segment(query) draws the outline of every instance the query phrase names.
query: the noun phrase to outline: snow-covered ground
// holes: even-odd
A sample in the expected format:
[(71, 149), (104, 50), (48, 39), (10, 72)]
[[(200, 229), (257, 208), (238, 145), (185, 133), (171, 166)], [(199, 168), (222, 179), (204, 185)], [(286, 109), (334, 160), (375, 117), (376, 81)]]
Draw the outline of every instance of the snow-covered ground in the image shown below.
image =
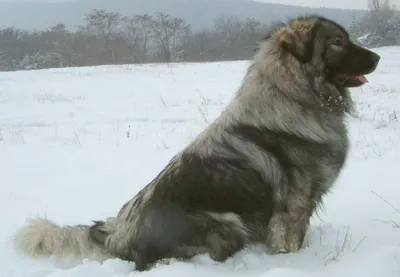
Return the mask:
[(218, 115), (235, 93), (246, 71), (248, 62), (127, 66), (113, 66), (6, 73), (0, 73), (0, 242), (0, 277), (65, 277), (151, 276), (170, 277), (217, 277), (222, 276), (299, 277), (312, 276), (353, 277), (400, 276), (400, 143), (400, 126), (397, 119), (400, 114), (400, 48), (384, 48), (377, 50), (382, 56), (381, 64), (374, 74), (367, 76), (370, 82), (361, 88), (352, 90), (360, 116), (349, 120), (352, 145), (350, 159), (334, 190), (326, 199), (326, 208), (313, 221), (307, 240), (307, 246), (300, 253), (267, 256), (259, 246), (241, 252), (223, 264), (214, 263), (205, 255), (196, 257), (192, 262), (174, 262), (169, 265), (160, 265), (148, 272), (133, 272), (134, 265), (118, 260), (110, 260), (102, 264), (86, 260), (81, 264), (54, 264), (48, 259), (33, 260), (15, 253), (11, 244), (11, 236), (30, 216), (43, 215), (60, 224), (86, 223), (116, 214), (124, 202), (131, 197), (160, 171), (171, 157)]

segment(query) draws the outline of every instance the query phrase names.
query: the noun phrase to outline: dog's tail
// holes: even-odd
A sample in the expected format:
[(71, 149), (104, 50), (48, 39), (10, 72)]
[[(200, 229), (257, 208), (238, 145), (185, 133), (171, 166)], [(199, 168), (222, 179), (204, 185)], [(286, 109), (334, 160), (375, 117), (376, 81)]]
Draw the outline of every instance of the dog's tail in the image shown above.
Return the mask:
[(105, 221), (97, 221), (91, 226), (87, 225), (65, 226), (60, 226), (49, 220), (42, 218), (31, 218), (26, 225), (17, 230), (14, 236), (14, 245), (16, 250), (35, 258), (39, 257), (48, 256), (53, 257), (58, 260), (65, 258), (72, 258), (80, 261), (86, 258), (99, 261), (103, 261), (112, 257), (105, 247), (104, 242), (107, 237), (113, 229), (115, 218), (110, 218)]

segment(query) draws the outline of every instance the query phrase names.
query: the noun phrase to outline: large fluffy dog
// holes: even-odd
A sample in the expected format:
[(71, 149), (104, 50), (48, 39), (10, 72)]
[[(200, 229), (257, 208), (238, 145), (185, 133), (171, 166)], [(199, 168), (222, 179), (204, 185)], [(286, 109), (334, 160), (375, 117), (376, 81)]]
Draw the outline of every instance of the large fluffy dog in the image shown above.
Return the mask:
[(380, 59), (377, 54), (353, 44), (344, 28), (329, 20), (314, 15), (295, 19), (276, 27), (260, 44), (240, 89), (224, 112), (202, 133), (182, 151), (175, 156), (158, 176), (122, 207), (117, 216), (88, 226), (75, 226), (61, 227), (45, 219), (33, 219), (16, 233), (15, 240), (16, 247), (33, 256), (54, 254), (59, 257), (71, 255), (81, 258), (96, 255), (99, 260), (114, 257), (135, 262), (137, 270), (146, 270), (163, 257), (188, 258), (198, 253), (208, 253), (215, 261), (223, 261), (250, 243), (265, 243), (271, 253), (296, 252), (301, 248), (310, 218), (334, 183), (345, 163), (349, 144), (344, 117), (353, 110), (348, 88), (360, 86), (367, 81), (364, 75), (374, 71)]

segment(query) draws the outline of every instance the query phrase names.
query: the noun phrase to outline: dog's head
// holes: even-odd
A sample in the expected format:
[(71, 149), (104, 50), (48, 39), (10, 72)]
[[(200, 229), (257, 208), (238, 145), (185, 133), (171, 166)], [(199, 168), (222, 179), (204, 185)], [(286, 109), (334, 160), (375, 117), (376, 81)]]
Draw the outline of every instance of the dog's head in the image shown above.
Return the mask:
[(267, 39), (273, 38), (277, 42), (282, 55), (289, 56), (296, 59), (299, 63), (308, 65), (320, 72), (316, 72), (319, 76), (324, 76), (327, 81), (340, 88), (353, 87), (357, 87), (363, 85), (367, 80), (365, 76), (375, 70), (380, 59), (379, 55), (362, 47), (358, 46), (351, 41), (347, 32), (342, 26), (328, 19), (318, 16), (308, 16), (289, 21), (287, 24), (283, 24), (270, 35)]

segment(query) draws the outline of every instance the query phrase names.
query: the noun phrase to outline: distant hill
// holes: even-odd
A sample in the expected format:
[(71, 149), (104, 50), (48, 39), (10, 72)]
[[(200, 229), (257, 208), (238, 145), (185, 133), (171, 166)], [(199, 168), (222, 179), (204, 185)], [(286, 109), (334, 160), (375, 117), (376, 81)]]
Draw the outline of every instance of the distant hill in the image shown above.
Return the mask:
[(240, 18), (252, 17), (264, 23), (284, 19), (288, 17), (310, 13), (317, 13), (333, 19), (346, 26), (350, 24), (352, 20), (353, 13), (358, 20), (366, 11), (360, 10), (352, 10), (321, 8), (314, 8), (248, 1), (244, 0), (80, 0), (73, 2), (54, 3), (48, 2), (31, 2), (0, 2), (0, 28), (9, 27), (16, 27), (30, 30), (46, 28), (60, 22), (65, 23), (69, 28), (73, 29), (75, 25), (80, 24), (85, 14), (89, 12), (93, 9), (104, 9), (108, 11), (112, 11), (119, 12), (124, 15), (132, 15), (148, 13), (164, 12), (185, 19), (195, 29), (210, 27), (213, 23), (213, 19), (220, 15), (234, 15)]

